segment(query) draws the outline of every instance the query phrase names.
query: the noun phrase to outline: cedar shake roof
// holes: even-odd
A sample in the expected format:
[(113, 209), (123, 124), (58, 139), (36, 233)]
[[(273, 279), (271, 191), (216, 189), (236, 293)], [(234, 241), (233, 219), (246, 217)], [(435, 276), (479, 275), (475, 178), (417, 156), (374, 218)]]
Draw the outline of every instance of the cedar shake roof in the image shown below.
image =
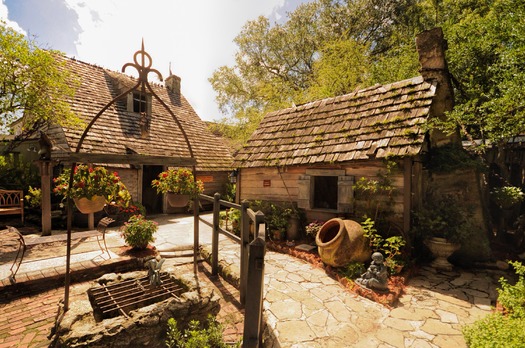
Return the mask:
[(421, 76), (385, 85), (378, 85), (349, 94), (316, 101), (306, 104), (273, 112), (266, 115), (247, 143), (235, 156), (234, 166), (242, 168), (273, 166), (312, 165), (326, 163), (336, 163), (374, 158), (384, 158), (389, 155), (406, 156), (418, 154), (423, 146), (425, 134), (421, 127), (429, 115), (431, 104), (436, 91), (436, 86), (425, 81)]
[[(191, 157), (182, 133), (171, 115), (156, 99), (152, 97), (151, 119), (149, 133), (146, 137), (141, 137), (140, 114), (127, 111), (127, 101), (125, 97), (110, 106), (93, 125), (84, 141), (80, 152), (111, 154), (122, 154), (135, 153), (153, 156), (182, 157)], [(85, 122), (85, 126), (79, 129), (54, 126), (46, 132), (53, 143), (53, 159), (66, 160), (66, 152), (74, 152), (85, 127), (102, 108), (118, 95), (136, 84), (137, 80), (129, 76), (72, 59), (60, 57), (66, 61), (66, 66), (80, 78), (80, 84), (73, 99), (70, 103), (72, 111)], [(150, 83), (157, 95), (167, 104), (178, 119), (187, 135), (197, 162), (196, 169), (200, 171), (231, 171), (233, 158), (222, 139), (212, 134), (187, 101), (181, 94), (168, 89), (162, 85)]]

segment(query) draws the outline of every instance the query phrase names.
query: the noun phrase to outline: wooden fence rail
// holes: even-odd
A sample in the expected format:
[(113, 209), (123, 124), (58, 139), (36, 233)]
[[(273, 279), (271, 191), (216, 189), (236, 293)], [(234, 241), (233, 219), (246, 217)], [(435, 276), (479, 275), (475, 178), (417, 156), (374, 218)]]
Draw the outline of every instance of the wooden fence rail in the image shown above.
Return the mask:
[[(218, 274), (219, 246), (219, 234), (223, 234), (240, 244), (240, 303), (245, 309), (243, 347), (258, 347), (261, 341), (264, 276), (264, 256), (266, 251), (264, 214), (260, 211), (255, 212), (249, 208), (249, 202), (243, 201), (240, 205), (220, 199), (220, 194), (216, 193), (213, 197), (200, 194), (198, 199), (213, 202), (212, 245), (211, 267), (213, 276)], [(241, 211), (240, 232), (240, 237), (220, 227), (220, 211), (222, 207), (238, 209)], [(194, 242), (198, 244), (199, 204), (194, 204), (195, 230)], [(249, 290), (251, 296), (246, 296)], [(253, 226), (252, 235), (250, 226)], [(194, 203), (198, 203), (197, 199)]]

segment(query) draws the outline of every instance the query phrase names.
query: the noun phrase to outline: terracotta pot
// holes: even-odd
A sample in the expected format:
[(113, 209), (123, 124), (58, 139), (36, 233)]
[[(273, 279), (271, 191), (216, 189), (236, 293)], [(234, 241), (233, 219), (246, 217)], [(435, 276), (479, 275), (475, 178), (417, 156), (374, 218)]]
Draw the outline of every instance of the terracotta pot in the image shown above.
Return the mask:
[(190, 197), (189, 195), (184, 195), (171, 193), (167, 193), (167, 199), (170, 206), (175, 207), (184, 207), (188, 205)]
[(448, 261), (448, 257), (449, 257), (456, 251), (460, 249), (460, 244), (457, 244), (449, 242), (446, 239), (442, 238), (433, 237), (425, 241), (425, 245), (428, 247), (435, 258), (431, 264), (435, 269), (449, 271), (453, 270), (453, 265)]
[(284, 236), (284, 232), (279, 230), (272, 230), (272, 239), (275, 240), (279, 241), (283, 240)]
[(90, 199), (84, 197), (80, 198), (75, 198), (73, 199), (75, 203), (76, 206), (81, 213), (85, 214), (94, 213), (103, 210), (105, 203), (105, 197), (101, 196), (94, 196)]
[(352, 220), (343, 220), (339, 218), (335, 218), (326, 222), (320, 229), (316, 237), (316, 242), (321, 260), (326, 264), (336, 267), (340, 267), (352, 262), (364, 262), (370, 259), (371, 252), (367, 240), (364, 236), (364, 232), (360, 224)]

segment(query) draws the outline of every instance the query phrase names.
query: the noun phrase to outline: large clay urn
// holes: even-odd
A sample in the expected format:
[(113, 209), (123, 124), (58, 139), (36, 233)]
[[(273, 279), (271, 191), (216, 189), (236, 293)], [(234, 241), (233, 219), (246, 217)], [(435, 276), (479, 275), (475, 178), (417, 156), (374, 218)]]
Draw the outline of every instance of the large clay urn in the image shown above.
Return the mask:
[(320, 229), (316, 237), (316, 243), (318, 246), (318, 251), (322, 261), (326, 264), (336, 267), (340, 267), (354, 261), (359, 262), (364, 262), (370, 259), (371, 251), (367, 240), (364, 236), (364, 232), (360, 224), (352, 220), (344, 220), (337, 217), (326, 222)]

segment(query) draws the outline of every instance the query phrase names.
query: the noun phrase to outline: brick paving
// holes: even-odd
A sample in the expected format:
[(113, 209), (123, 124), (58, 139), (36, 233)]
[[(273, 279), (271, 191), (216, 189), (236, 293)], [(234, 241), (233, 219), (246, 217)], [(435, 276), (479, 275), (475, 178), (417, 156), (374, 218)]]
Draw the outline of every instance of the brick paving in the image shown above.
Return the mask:
[[(11, 290), (3, 290), (3, 294), (0, 304), (0, 311), (2, 315), (0, 318), (0, 348), (11, 347), (48, 347), (50, 342), (47, 337), (51, 329), (54, 325), (59, 302), (64, 297), (64, 288), (60, 287), (48, 289), (43, 289), (40, 287), (22, 286)], [(70, 296), (71, 300), (84, 295), (90, 282), (83, 282), (74, 284), (70, 288)]]
[[(451, 272), (437, 272), (430, 268), (423, 268), (410, 281), (396, 308), (390, 309), (351, 293), (320, 269), (290, 256), (268, 251), (265, 258), (264, 321), (266, 325), (264, 347), (380, 347), (384, 348), (467, 347), (460, 331), (462, 327), (490, 313), (497, 297), (497, 279), (506, 273), (499, 271), (457, 269)], [(64, 267), (58, 263), (50, 269), (26, 269), (18, 275), (16, 288), (0, 283), (0, 347), (46, 347), (49, 343), (47, 336), (54, 323), (58, 302), (63, 296), (64, 289), (59, 284), (63, 281)], [(217, 318), (224, 325), (224, 337), (227, 342), (236, 342), (243, 336), (243, 311), (239, 309), (239, 294), (234, 284), (238, 283), (239, 246), (230, 241), (220, 240), (219, 263), (229, 281), (211, 275), (209, 265), (200, 261), (198, 265), (198, 275), (201, 282), (209, 282), (221, 298), (221, 309)], [(192, 244), (192, 218), (177, 219), (168, 215), (155, 219), (161, 221), (155, 244), (161, 256), (167, 258), (163, 267), (183, 267), (193, 269), (193, 258), (184, 247)], [(89, 282), (84, 278), (87, 270), (92, 279), (99, 272), (118, 269), (117, 261), (122, 258), (122, 244), (118, 232), (111, 232), (107, 236), (110, 252), (118, 256), (103, 261), (92, 255), (86, 259), (72, 257), (72, 269), (77, 281), (71, 287), (71, 302), (76, 297), (84, 296)], [(75, 250), (84, 255), (97, 250), (91, 236), (75, 244)], [(210, 235), (202, 233), (200, 244), (209, 246)], [(53, 249), (42, 248), (49, 253), (54, 253)], [(45, 281), (46, 288), (39, 287)], [(5, 264), (0, 263), (0, 271)], [(120, 265), (123, 270), (125, 263)]]
[[(64, 287), (43, 290), (42, 285), (38, 287), (25, 286), (10, 290), (4, 290), (0, 304), (0, 348), (13, 347), (30, 347), (35, 348), (48, 347), (51, 342), (47, 337), (55, 322), (59, 301), (63, 299), (64, 293)], [(198, 271), (199, 281), (208, 283), (221, 297), (221, 308), (216, 319), (224, 325), (224, 341), (229, 342), (237, 342), (242, 338), (244, 314), (238, 302), (239, 294), (237, 289), (219, 277), (211, 277), (211, 270), (207, 264), (199, 263)], [(86, 291), (92, 284), (90, 280), (78, 283), (72, 284), (70, 288), (70, 302), (80, 299), (87, 299)], [(176, 267), (183, 267), (190, 271), (194, 268), (192, 264), (184, 264)]]

